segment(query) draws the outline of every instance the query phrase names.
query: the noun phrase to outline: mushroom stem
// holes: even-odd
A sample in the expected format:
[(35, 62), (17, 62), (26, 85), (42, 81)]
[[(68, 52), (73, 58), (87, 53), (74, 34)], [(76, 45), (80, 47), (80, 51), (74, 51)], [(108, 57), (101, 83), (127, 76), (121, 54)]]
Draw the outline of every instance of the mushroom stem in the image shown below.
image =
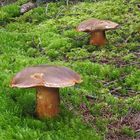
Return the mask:
[(60, 112), (59, 108), (60, 100), (59, 93), (59, 89), (57, 88), (40, 87), (39, 87), (35, 88), (37, 89), (37, 93), (36, 98), (37, 98), (36, 111), (37, 115), (39, 118), (43, 118), (50, 117), (50, 118), (55, 116)]
[(90, 44), (93, 45), (101, 46), (105, 45), (107, 41), (105, 33), (105, 31), (94, 31), (92, 32), (91, 33)]

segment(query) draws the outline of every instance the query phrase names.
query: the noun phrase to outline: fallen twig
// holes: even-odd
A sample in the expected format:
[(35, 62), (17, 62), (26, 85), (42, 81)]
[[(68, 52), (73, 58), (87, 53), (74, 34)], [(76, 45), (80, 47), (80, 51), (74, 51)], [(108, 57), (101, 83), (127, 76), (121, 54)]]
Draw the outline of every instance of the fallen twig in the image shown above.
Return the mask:
[(111, 90), (110, 91), (111, 95), (113, 93), (117, 93), (115, 92), (119, 90), (123, 88), (122, 87), (118, 87), (116, 88), (115, 88)]
[(140, 62), (133, 62), (131, 63), (119, 65), (119, 67), (124, 67), (129, 66), (136, 65), (140, 66)]
[(116, 79), (112, 81), (108, 82), (105, 83), (104, 86), (110, 86), (108, 85), (113, 84), (118, 81), (121, 81), (129, 75), (122, 75), (124, 76), (120, 76), (119, 79)]
[(93, 96), (89, 95), (85, 95), (87, 99), (91, 99), (96, 100), (97, 98)]

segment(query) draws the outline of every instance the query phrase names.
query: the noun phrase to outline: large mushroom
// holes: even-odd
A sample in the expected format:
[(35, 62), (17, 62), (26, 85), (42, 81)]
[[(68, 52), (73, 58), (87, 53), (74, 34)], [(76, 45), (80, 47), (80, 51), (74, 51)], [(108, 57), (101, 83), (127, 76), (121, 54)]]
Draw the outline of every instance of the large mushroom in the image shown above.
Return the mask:
[(88, 20), (86, 20), (79, 24), (78, 28), (77, 26), (77, 31), (83, 32), (87, 32), (91, 34), (90, 43), (92, 45), (102, 46), (106, 44), (107, 40), (106, 38), (105, 31), (115, 29), (119, 27), (119, 24), (116, 23), (108, 20), (91, 19), (90, 19)]
[(36, 111), (37, 115), (39, 118), (52, 117), (56, 116), (60, 112), (59, 105), (60, 104), (59, 89), (61, 87), (66, 87), (75, 85), (76, 83), (80, 83), (81, 81), (80, 75), (68, 68), (60, 66), (46, 65), (38, 65), (40, 66), (35, 66), (26, 68), (20, 72), (16, 74), (16, 76), (12, 79), (11, 83), (11, 87), (26, 88), (35, 88), (37, 92), (36, 97)]

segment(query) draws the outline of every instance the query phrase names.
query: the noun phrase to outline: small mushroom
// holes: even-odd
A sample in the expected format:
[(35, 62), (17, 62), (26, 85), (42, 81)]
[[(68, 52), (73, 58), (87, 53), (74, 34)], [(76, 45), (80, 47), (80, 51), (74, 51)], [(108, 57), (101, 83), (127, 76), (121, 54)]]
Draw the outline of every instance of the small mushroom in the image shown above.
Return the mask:
[(79, 83), (82, 81), (80, 77), (80, 75), (68, 68), (60, 66), (46, 65), (38, 65), (40, 66), (35, 66), (26, 68), (20, 72), (16, 74), (16, 76), (12, 79), (11, 83), (11, 87), (26, 88), (35, 88), (37, 92), (36, 97), (36, 111), (37, 115), (39, 118), (52, 117), (56, 116), (60, 112), (59, 105), (60, 104), (59, 89), (61, 87), (66, 87), (76, 85), (74, 84)]
[(88, 20), (83, 21), (81, 24), (79, 24), (78, 28), (77, 26), (77, 31), (83, 32), (87, 32), (91, 34), (90, 43), (92, 45), (102, 46), (106, 44), (107, 41), (105, 33), (106, 30), (110, 30), (115, 29), (119, 27), (119, 24), (116, 23), (108, 20), (91, 19), (90, 19)]

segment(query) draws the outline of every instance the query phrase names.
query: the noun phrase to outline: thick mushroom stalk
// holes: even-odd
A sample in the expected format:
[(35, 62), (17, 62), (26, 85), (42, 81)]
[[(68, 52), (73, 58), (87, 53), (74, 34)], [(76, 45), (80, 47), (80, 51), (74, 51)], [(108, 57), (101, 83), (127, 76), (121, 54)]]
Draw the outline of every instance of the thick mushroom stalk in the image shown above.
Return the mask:
[(95, 45), (102, 46), (106, 44), (107, 43), (106, 34), (105, 36), (105, 31), (93, 31), (95, 32), (91, 32), (90, 45)]
[(60, 111), (59, 106), (60, 103), (59, 90), (58, 88), (54, 88), (42, 87), (37, 87), (36, 90), (37, 90), (36, 101), (37, 99), (36, 104), (36, 112), (38, 117), (40, 118), (51, 117), (49, 118), (56, 116), (57, 116)]

